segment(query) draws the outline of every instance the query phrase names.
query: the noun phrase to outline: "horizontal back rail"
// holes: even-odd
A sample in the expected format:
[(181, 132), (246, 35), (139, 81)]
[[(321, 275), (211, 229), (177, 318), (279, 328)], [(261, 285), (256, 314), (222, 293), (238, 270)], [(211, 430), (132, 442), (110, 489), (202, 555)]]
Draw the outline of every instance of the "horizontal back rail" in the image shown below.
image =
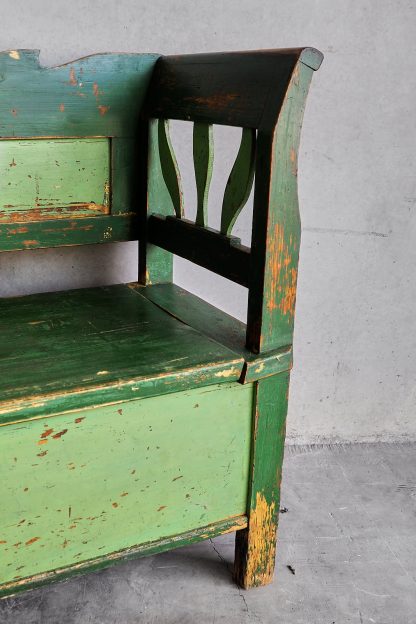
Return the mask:
[(219, 234), (216, 230), (200, 226), (185, 219), (178, 219), (172, 216), (150, 215), (148, 223), (148, 239), (150, 243), (193, 262), (198, 265), (210, 270), (243, 286), (248, 286), (249, 275), (250, 249), (240, 244), (240, 239)]

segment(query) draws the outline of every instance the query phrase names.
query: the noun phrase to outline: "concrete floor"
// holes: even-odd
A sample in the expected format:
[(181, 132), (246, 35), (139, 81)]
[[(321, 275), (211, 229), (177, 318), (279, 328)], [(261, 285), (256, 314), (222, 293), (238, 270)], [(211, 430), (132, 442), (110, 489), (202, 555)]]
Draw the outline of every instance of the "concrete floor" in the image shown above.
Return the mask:
[(233, 558), (233, 535), (227, 536), (156, 556), (129, 562), (104, 571), (0, 601), (0, 624), (219, 624), (350, 624), (416, 624), (416, 444), (362, 444), (318, 447), (288, 447), (286, 451), (282, 506), (289, 510), (281, 515), (277, 570), (274, 585), (249, 591), (240, 590), (231, 582), (229, 569)]

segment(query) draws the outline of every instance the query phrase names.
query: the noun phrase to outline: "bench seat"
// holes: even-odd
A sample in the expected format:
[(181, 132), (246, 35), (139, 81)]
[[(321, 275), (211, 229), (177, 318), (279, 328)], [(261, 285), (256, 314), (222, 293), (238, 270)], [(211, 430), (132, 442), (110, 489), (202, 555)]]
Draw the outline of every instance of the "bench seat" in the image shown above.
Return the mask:
[(153, 288), (161, 290), (159, 286), (142, 288), (136, 284), (126, 284), (2, 299), (0, 307), (0, 422), (11, 422), (24, 410), (25, 418), (70, 409), (77, 409), (97, 404), (97, 393), (101, 403), (141, 398), (209, 384), (234, 381), (241, 377), (244, 361), (241, 355), (183, 322), (151, 301)]

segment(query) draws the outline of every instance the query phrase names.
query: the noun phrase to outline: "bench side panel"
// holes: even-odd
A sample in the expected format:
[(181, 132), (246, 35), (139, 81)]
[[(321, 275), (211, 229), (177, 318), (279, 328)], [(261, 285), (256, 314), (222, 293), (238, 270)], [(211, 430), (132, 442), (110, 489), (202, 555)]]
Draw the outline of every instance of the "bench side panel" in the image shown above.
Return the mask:
[(246, 514), (253, 396), (252, 387), (233, 383), (48, 417), (0, 427), (0, 448), (1, 462), (0, 495), (3, 502), (0, 512), (0, 592), (11, 592), (35, 580), (38, 575), (54, 570), (67, 568), (101, 556), (109, 559), (118, 551), (192, 530)]

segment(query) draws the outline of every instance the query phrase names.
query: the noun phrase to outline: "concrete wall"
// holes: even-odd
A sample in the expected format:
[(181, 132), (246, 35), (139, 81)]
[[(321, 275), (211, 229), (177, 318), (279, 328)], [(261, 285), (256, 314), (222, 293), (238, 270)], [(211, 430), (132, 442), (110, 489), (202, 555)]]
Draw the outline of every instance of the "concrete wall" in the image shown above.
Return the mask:
[[(416, 299), (416, 192), (414, 154), (416, 142), (416, 73), (415, 0), (333, 0), (201, 1), (85, 0), (24, 2), (2, 3), (1, 49), (40, 48), (43, 64), (59, 64), (96, 51), (148, 51), (170, 53), (313, 45), (323, 51), (326, 58), (320, 71), (315, 75), (306, 112), (299, 168), (300, 194), (303, 230), (295, 344), (295, 368), (292, 379), (288, 433), (291, 441), (314, 442), (328, 440), (416, 439), (415, 389), (416, 353), (415, 303)], [(136, 278), (137, 246), (131, 243), (98, 247), (2, 254), (0, 258), (0, 296), (131, 280)], [(245, 290), (179, 261), (176, 266), (176, 281), (243, 319), (245, 311)], [(211, 198), (213, 225), (217, 222), (223, 189), (238, 143), (235, 131), (220, 128), (215, 135), (218, 145)], [(191, 205), (194, 197), (189, 126), (175, 123), (173, 135), (184, 177), (186, 199)], [(237, 231), (247, 241), (250, 219), (249, 208), (238, 222)]]

